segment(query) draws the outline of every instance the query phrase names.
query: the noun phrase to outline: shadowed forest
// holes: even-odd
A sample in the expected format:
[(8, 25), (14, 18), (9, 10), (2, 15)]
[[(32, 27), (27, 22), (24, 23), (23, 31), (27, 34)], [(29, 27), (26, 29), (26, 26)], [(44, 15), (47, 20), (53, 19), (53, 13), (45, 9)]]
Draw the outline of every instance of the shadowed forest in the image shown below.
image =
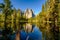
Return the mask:
[[(34, 15), (33, 10), (31, 9), (31, 12), (32, 14), (31, 14), (30, 16), (32, 17), (29, 18), (28, 14), (25, 14), (21, 9), (18, 9), (18, 10), (16, 8), (12, 8), (14, 5), (12, 5), (10, 0), (3, 0), (4, 1), (4, 3), (0, 3), (0, 40), (60, 40), (60, 0), (48, 0), (42, 5), (42, 11), (40, 13), (38, 13), (38, 15)], [(36, 39), (34, 38), (35, 35), (33, 33), (38, 33), (40, 35), (38, 32), (35, 31), (39, 29), (39, 32), (41, 31), (42, 34), (41, 34), (42, 36), (41, 37), (43, 37), (41, 39), (39, 38), (39, 39), (36, 38)], [(34, 29), (36, 25), (37, 29)], [(27, 13), (29, 13), (27, 8)], [(34, 35), (34, 36), (30, 37), (31, 35)], [(26, 35), (26, 37), (22, 35)], [(31, 15), (33, 15), (33, 16), (31, 16)], [(25, 33), (25, 34), (22, 34)], [(22, 32), (22, 31), (24, 31)], [(29, 34), (27, 35), (27, 34)], [(31, 34), (32, 33), (32, 34)], [(30, 35), (30, 36), (29, 36)], [(23, 36), (23, 37), (22, 36)], [(33, 38), (32, 38), (33, 37)], [(34, 38), (34, 39), (33, 38)]]

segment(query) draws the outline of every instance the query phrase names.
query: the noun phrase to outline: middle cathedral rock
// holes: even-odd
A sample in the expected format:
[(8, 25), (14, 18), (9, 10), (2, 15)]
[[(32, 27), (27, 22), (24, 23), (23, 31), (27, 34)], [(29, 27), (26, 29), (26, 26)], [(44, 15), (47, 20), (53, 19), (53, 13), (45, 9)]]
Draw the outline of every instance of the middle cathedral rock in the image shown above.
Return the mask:
[(26, 18), (27, 19), (28, 19), (35, 16), (32, 10), (33, 9), (27, 9), (26, 11), (25, 9), (24, 15)]

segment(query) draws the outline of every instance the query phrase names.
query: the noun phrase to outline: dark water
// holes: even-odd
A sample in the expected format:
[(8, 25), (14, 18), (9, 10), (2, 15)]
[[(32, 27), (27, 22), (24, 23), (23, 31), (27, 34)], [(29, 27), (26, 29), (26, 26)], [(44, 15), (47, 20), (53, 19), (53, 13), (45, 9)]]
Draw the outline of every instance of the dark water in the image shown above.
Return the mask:
[[(35, 25), (29, 24), (24, 24), (24, 26), (22, 25), (19, 26), (21, 27), (19, 32), (20, 36), (20, 38), (19, 36), (20, 40), (42, 40), (42, 33), (39, 28)], [(14, 32), (12, 33), (14, 34), (8, 35), (10, 34), (7, 35), (8, 39), (6, 40), (10, 39), (8, 40), (15, 40), (16, 39), (16, 35), (18, 31), (18, 30)], [(5, 40), (4, 37), (3, 35), (2, 37), (2, 31), (0, 29), (0, 40)]]
[[(29, 27), (31, 28), (26, 28), (24, 31), (24, 29), (19, 32), (20, 34), (20, 40), (42, 40), (42, 33), (39, 29), (39, 28), (34, 25), (31, 25), (29, 24), (24, 27)], [(15, 36), (17, 34), (13, 35), (13, 37), (11, 38), (15, 37)], [(28, 30), (29, 30), (29, 31), (28, 32)], [(11, 39), (11, 40), (12, 40), (13, 39)]]
[[(25, 24), (20, 24), (11, 28), (4, 29), (0, 29), (0, 40), (54, 40), (58, 39), (57, 36), (58, 38), (57, 34), (54, 34), (54, 31), (49, 30), (52, 28), (48, 27), (42, 27), (39, 25), (32, 24), (28, 23)], [(55, 33), (56, 33), (56, 32), (55, 31)], [(60, 36), (60, 33), (59, 34)]]
[(21, 33), (21, 40), (27, 40), (25, 39), (32, 40), (42, 40), (42, 34), (40, 30), (36, 27), (34, 27), (33, 30), (33, 32), (27, 33), (26, 32), (22, 30)]

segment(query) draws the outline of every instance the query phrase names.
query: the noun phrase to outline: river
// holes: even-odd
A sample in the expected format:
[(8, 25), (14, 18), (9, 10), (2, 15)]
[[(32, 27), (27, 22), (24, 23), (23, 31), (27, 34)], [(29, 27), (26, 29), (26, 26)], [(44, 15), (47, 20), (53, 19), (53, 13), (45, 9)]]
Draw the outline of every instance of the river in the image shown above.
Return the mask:
[(26, 24), (20, 24), (15, 26), (17, 27), (12, 27), (12, 31), (11, 28), (9, 28), (5, 30), (0, 29), (0, 40), (54, 40), (54, 36), (53, 32), (50, 31), (49, 28), (43, 27), (39, 27), (39, 25), (28, 23), (24, 23)]

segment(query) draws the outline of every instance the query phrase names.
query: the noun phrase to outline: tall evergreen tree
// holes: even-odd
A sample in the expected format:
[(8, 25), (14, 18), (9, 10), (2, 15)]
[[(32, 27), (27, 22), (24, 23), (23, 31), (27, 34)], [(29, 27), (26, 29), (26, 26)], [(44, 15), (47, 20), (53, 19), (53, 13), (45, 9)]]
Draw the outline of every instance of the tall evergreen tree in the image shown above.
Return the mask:
[(7, 17), (10, 13), (11, 8), (11, 4), (10, 0), (4, 0), (4, 4), (5, 6), (3, 12), (5, 14), (5, 18), (4, 25), (5, 23), (5, 28), (7, 28)]
[(17, 13), (15, 8), (14, 7), (13, 14), (13, 22), (12, 20), (13, 24), (13, 27), (16, 32), (16, 20), (17, 14), (15, 13)]
[(16, 24), (17, 26), (18, 31), (20, 28), (20, 24), (21, 14), (21, 10), (19, 8), (17, 11), (16, 23), (18, 24)]
[(58, 29), (59, 31), (58, 27), (58, 23), (57, 25), (58, 21), (58, 8), (59, 0), (48, 0), (49, 8), (49, 12), (50, 18), (49, 16), (49, 21), (51, 21), (51, 23), (49, 23), (51, 28), (51, 31), (53, 31), (54, 37), (55, 40), (58, 40), (58, 31), (59, 33)]

